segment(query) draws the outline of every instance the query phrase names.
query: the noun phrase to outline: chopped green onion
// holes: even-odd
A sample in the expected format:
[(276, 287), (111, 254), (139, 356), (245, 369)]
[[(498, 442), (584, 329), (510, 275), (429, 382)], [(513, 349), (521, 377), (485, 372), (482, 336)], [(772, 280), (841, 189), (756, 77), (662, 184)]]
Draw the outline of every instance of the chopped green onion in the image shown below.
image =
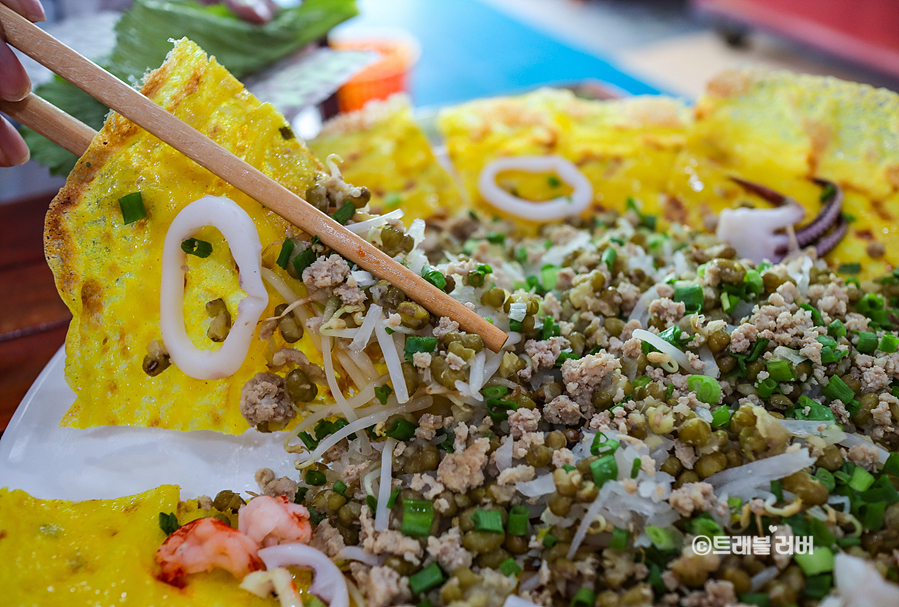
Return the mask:
[(447, 283), (445, 275), (438, 270), (430, 266), (426, 265), (422, 269), (421, 276), (428, 282), (440, 289), (445, 290)]
[(547, 179), (548, 185), (553, 188), (557, 188), (561, 186), (561, 181), (558, 177), (554, 175), (550, 175)]
[(481, 392), (485, 397), (492, 398), (502, 398), (509, 392), (509, 388), (505, 386), (490, 386), (482, 389)]
[(391, 493), (388, 499), (387, 505), (388, 509), (392, 509), (395, 505), (398, 498), (400, 494), (400, 488), (395, 488)]
[(559, 268), (555, 266), (550, 265), (542, 267), (541, 274), (543, 288), (548, 291), (555, 289), (558, 279)]
[(856, 466), (852, 473), (850, 478), (847, 484), (849, 487), (858, 492), (866, 491), (868, 489), (874, 484), (875, 480), (873, 476), (866, 470), (860, 466)]
[(732, 416), (732, 410), (726, 405), (722, 405), (713, 411), (712, 416), (712, 428), (718, 428), (728, 426)]
[(896, 352), (899, 347), (899, 339), (897, 336), (889, 334), (885, 334), (881, 339), (878, 349), (886, 353), (892, 353)]
[(770, 491), (774, 495), (778, 502), (783, 502), (784, 498), (782, 484), (776, 480), (772, 480), (770, 483)]
[(596, 460), (590, 463), (590, 467), (594, 482), (597, 488), (601, 488), (608, 480), (617, 480), (618, 474), (618, 469), (614, 454), (603, 456)]
[(644, 375), (635, 379), (632, 383), (632, 387), (636, 389), (647, 385), (652, 382), (652, 378), (647, 375)]
[(899, 452), (892, 452), (888, 457), (882, 468), (882, 472), (894, 476), (899, 476)]
[(816, 575), (832, 571), (834, 566), (834, 556), (830, 548), (823, 547), (815, 547), (811, 553), (805, 554), (795, 554), (793, 558), (807, 576)]
[(557, 544), (559, 540), (551, 534), (546, 534), (542, 541), (542, 545), (547, 548), (551, 548)]
[(477, 509), (472, 516), (472, 520), (476, 531), (495, 533), (504, 533), (501, 515), (500, 511), (494, 510)]
[(347, 489), (347, 485), (339, 480), (334, 483), (334, 491), (340, 495), (344, 495)]
[(134, 192), (121, 197), (119, 202), (125, 226), (143, 218), (147, 215), (145, 207), (143, 203), (141, 192)]
[(688, 286), (675, 288), (673, 296), (673, 301), (678, 302), (682, 302), (685, 304), (686, 312), (690, 314), (698, 312), (702, 309), (704, 299), (702, 286), (698, 285), (692, 285)]
[(169, 513), (159, 512), (158, 522), (159, 526), (164, 533), (168, 536), (177, 531), (180, 527), (177, 517), (174, 513)]
[(823, 468), (818, 468), (815, 473), (816, 479), (822, 483), (829, 492), (833, 492), (836, 487), (836, 481), (833, 474), (829, 471)]
[(810, 312), (813, 322), (815, 326), (824, 326), (823, 318), (820, 312), (809, 304), (805, 303), (800, 305), (800, 308), (809, 312)]
[(212, 253), (213, 249), (212, 244), (208, 242), (194, 238), (189, 238), (181, 242), (181, 248), (185, 253), (202, 258), (207, 258)]
[(507, 576), (515, 576), (521, 573), (523, 571), (514, 558), (510, 558), (500, 564), (499, 568), (502, 573)]
[(720, 298), (722, 305), (722, 310), (727, 314), (731, 314), (736, 307), (741, 301), (740, 297), (726, 293), (722, 293)]
[(577, 592), (571, 602), (569, 607), (592, 607), (596, 601), (596, 595), (593, 589), (588, 587), (582, 587)]
[(797, 379), (796, 375), (789, 361), (782, 359), (774, 359), (767, 362), (767, 369), (770, 378), (778, 382), (788, 382)]
[(302, 276), (305, 269), (309, 267), (316, 260), (317, 256), (314, 250), (310, 247), (302, 251), (294, 257), (292, 262), (296, 276), (302, 280)]
[(763, 398), (770, 398), (771, 396), (777, 388), (777, 382), (770, 377), (767, 377), (760, 382), (755, 388), (759, 394)]
[(302, 432), (298, 434), (298, 436), (309, 451), (313, 451), (318, 445), (318, 441), (314, 438), (307, 432)]
[(836, 340), (829, 336), (825, 335), (820, 335), (816, 337), (816, 341), (817, 341), (826, 347), (835, 347), (839, 344)]
[(636, 458), (632, 465), (630, 477), (633, 479), (636, 479), (640, 471), (642, 466), (642, 462), (641, 458)]
[(609, 545), (609, 548), (621, 551), (626, 550), (629, 537), (629, 532), (627, 529), (619, 528), (615, 528), (613, 531), (612, 538)]
[(308, 508), (309, 513), (310, 517), (309, 519), (314, 525), (318, 525), (321, 521), (327, 518), (327, 514), (324, 512), (319, 512), (312, 508)]
[(392, 386), (384, 385), (383, 386), (379, 386), (374, 389), (374, 393), (378, 400), (382, 405), (385, 405), (389, 397), (393, 392)]
[(506, 234), (498, 232), (488, 232), (486, 236), (487, 241), (492, 244), (497, 244), (501, 245), (505, 243), (506, 238)]
[(838, 319), (836, 319), (828, 325), (828, 334), (832, 337), (836, 339), (846, 336), (847, 332), (846, 328), (843, 322)]
[(828, 384), (823, 390), (824, 395), (833, 400), (839, 400), (845, 404), (849, 403), (855, 399), (855, 394), (851, 388), (837, 375), (831, 376)]
[(673, 395), (674, 387), (672, 383), (669, 383), (666, 389), (664, 400), (665, 401), (667, 402), (672, 396)]
[(416, 596), (431, 589), (443, 583), (445, 577), (443, 571), (436, 562), (431, 564), (427, 567), (409, 577), (409, 584), (411, 592)]
[(753, 362), (759, 358), (759, 357), (764, 351), (768, 344), (769, 344), (770, 340), (765, 338), (759, 338), (754, 343), (752, 348), (746, 360), (748, 362)]
[(615, 248), (610, 246), (603, 251), (601, 258), (601, 262), (605, 264), (610, 271), (614, 265), (617, 258), (617, 251)]
[(407, 361), (413, 362), (413, 354), (421, 352), (435, 352), (437, 345), (437, 338), (432, 336), (419, 336), (411, 335), (406, 338), (404, 349), (404, 355)]
[(857, 350), (862, 353), (871, 354), (876, 351), (878, 344), (878, 340), (875, 333), (863, 331), (858, 333), (859, 337), (857, 346)]
[(821, 574), (821, 575), (806, 577), (805, 595), (809, 598), (817, 600), (823, 599), (830, 591), (833, 585), (833, 576), (830, 574)]
[(522, 536), (527, 535), (530, 513), (529, 509), (525, 506), (521, 505), (515, 505), (510, 511), (508, 521), (508, 534), (515, 536)]
[(683, 349), (684, 344), (691, 340), (689, 337), (682, 337), (683, 331), (676, 325), (674, 325), (659, 333), (658, 337), (678, 348)]
[(377, 498), (372, 495), (366, 495), (366, 504), (373, 515), (377, 510)]
[(356, 210), (355, 205), (349, 201), (343, 204), (332, 216), (333, 219), (342, 225), (345, 225), (347, 221), (355, 215)]
[(856, 262), (852, 263), (846, 263), (840, 264), (838, 268), (838, 272), (842, 274), (856, 274), (860, 273), (861, 269), (861, 264)]
[(744, 278), (744, 282), (746, 293), (752, 296), (753, 299), (759, 296), (764, 291), (764, 283), (759, 272), (752, 270), (747, 270)]
[(732, 509), (739, 509), (742, 505), (742, 499), (738, 497), (731, 497), (727, 499), (728, 503), (728, 507)]
[(404, 499), (402, 503), (403, 509), (403, 513), (401, 525), (401, 531), (405, 536), (426, 537), (431, 534), (431, 528), (434, 518), (434, 510), (432, 502), (425, 500)]
[(560, 327), (559, 323), (554, 321), (553, 317), (545, 316), (541, 334), (541, 339), (546, 340), (552, 337), (560, 335)]
[(738, 596), (740, 603), (757, 607), (770, 607), (770, 598), (768, 594), (764, 593), (745, 593)]
[(691, 375), (688, 379), (688, 387), (695, 392), (698, 400), (707, 404), (718, 404), (721, 396), (721, 390), (719, 382), (711, 377), (703, 375)]
[(822, 364), (829, 364), (839, 362), (847, 352), (841, 350), (837, 350), (830, 346), (823, 346), (821, 352), (821, 356)]
[(402, 199), (398, 193), (392, 192), (384, 195), (384, 202), (385, 208), (390, 208), (401, 205)]
[[(801, 395), (798, 400), (796, 406), (792, 408), (792, 414), (795, 419), (800, 419), (818, 421), (835, 421), (833, 412), (830, 408), (815, 401), (805, 395)], [(810, 410), (807, 414), (803, 410), (807, 408)]]
[(291, 140), (295, 138), (295, 136), (290, 126), (283, 126), (278, 128), (281, 135), (284, 140)]
[(393, 438), (399, 441), (406, 441), (414, 437), (417, 424), (414, 423), (402, 417), (395, 417), (391, 426), (385, 433), (386, 436)]
[(323, 486), (326, 482), (326, 478), (325, 474), (317, 470), (310, 470), (305, 473), (304, 480), (307, 485), (314, 486)]
[(306, 494), (308, 493), (309, 489), (308, 487), (299, 487), (294, 497), (293, 501), (297, 504), (301, 504), (304, 502)]
[(722, 535), (723, 531), (722, 527), (707, 514), (704, 514), (688, 522), (692, 534), (710, 537)]
[(620, 443), (617, 441), (612, 439), (608, 439), (602, 432), (598, 432), (594, 437), (591, 447), (591, 454), (595, 456), (602, 456), (614, 454), (618, 448)]
[(276, 264), (281, 268), (286, 270), (292, 253), (296, 245), (293, 239), (289, 238), (286, 238), (283, 243)]
[(317, 424), (313, 431), (315, 435), (316, 440), (320, 441), (327, 436), (341, 429), (350, 423), (345, 419), (341, 418), (334, 421), (328, 420), (323, 420)]
[(674, 550), (679, 547), (672, 530), (655, 526), (647, 526), (644, 531), (657, 549), (664, 551)]

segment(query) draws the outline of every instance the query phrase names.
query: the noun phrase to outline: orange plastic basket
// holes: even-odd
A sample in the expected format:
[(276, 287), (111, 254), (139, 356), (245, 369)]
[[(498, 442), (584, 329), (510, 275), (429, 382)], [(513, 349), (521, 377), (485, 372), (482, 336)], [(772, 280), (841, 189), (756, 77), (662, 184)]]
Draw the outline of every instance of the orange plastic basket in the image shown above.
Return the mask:
[(419, 48), (415, 40), (408, 36), (375, 37), (367, 36), (356, 38), (342, 38), (331, 42), (331, 46), (337, 49), (374, 51), (380, 54), (380, 59), (368, 66), (341, 87), (338, 92), (339, 107), (341, 112), (348, 112), (360, 109), (371, 99), (385, 99), (393, 94), (408, 91), (409, 75), (412, 68), (418, 59)]

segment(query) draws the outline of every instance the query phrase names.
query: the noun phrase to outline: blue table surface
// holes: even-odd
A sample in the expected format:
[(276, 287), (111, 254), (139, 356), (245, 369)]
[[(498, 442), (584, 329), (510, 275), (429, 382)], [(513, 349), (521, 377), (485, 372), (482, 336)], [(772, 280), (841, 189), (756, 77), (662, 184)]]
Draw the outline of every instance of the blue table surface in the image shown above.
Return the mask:
[(481, 97), (514, 93), (541, 85), (567, 83), (589, 79), (601, 81), (627, 94), (659, 94), (658, 89), (620, 70), (610, 61), (572, 47), (563, 41), (530, 27), (478, 0), (359, 0), (360, 15), (341, 27), (340, 31), (348, 33), (354, 29), (385, 28), (401, 29), (413, 35), (421, 44), (421, 57), (413, 72), (411, 91), (414, 103), (419, 106), (439, 106)]

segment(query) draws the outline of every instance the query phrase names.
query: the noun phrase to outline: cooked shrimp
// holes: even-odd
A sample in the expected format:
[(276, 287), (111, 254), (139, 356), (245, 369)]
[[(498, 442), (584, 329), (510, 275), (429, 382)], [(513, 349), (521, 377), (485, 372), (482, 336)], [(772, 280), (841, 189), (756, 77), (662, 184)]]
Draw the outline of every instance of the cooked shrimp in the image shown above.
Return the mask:
[(224, 569), (241, 579), (249, 573), (263, 568), (263, 564), (257, 554), (258, 547), (256, 543), (241, 532), (214, 518), (202, 518), (187, 523), (170, 535), (157, 551), (156, 560), (163, 570), (158, 577), (161, 581), (180, 587), (184, 586), (183, 577), (187, 574), (212, 570), (215, 566)]
[(250, 501), (239, 510), (239, 530), (263, 548), (283, 543), (309, 543), (312, 533), (308, 511), (304, 506), (292, 503), (285, 497), (258, 496)]

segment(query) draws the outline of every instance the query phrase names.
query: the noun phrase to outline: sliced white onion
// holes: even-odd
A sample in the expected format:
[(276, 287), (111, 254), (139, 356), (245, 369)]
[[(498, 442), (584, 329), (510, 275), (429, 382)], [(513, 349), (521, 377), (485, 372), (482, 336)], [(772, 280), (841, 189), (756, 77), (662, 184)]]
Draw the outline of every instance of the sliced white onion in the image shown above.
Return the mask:
[(383, 409), (365, 417), (360, 418), (326, 437), (321, 441), (314, 451), (313, 450), (303, 462), (317, 461), (329, 449), (340, 441), (350, 435), (387, 420), (392, 415), (398, 413), (409, 413), (430, 407), (434, 399), (430, 396), (423, 396), (412, 400), (402, 405)]
[[(502, 607), (540, 607), (535, 604), (520, 597), (513, 594), (507, 597)], [(533, 577), (539, 581), (539, 573)], [(523, 584), (522, 586), (522, 590), (527, 590)], [(534, 584), (533, 587), (536, 588), (537, 584)]]
[(775, 231), (797, 224), (805, 217), (805, 210), (797, 204), (790, 204), (772, 209), (725, 209), (720, 212), (716, 234), (718, 238), (733, 245), (740, 257), (747, 258), (756, 263), (776, 259), (780, 248), (789, 244), (786, 234), (775, 234)]
[(385, 531), (389, 525), (389, 512), (388, 503), (392, 488), (392, 473), (393, 453), (396, 440), (392, 438), (387, 438), (384, 444), (381, 459), (381, 468), (378, 497), (378, 503), (374, 525), (376, 531)]
[(773, 352), (774, 355), (787, 360), (794, 364), (799, 364), (806, 360), (806, 357), (800, 355), (798, 351), (782, 346), (777, 346)]
[(516, 302), (511, 304), (508, 316), (510, 320), (514, 320), (519, 322), (523, 321), (527, 314), (527, 302)]
[(344, 227), (357, 234), (366, 234), (370, 229), (382, 226), (390, 220), (398, 220), (402, 218), (404, 214), (403, 209), (396, 209), (392, 211), (357, 223), (348, 224)]
[(842, 512), (849, 512), (851, 507), (851, 503), (848, 496), (840, 495), (831, 495), (828, 499), (827, 503), (833, 505), (837, 505), (842, 506)]
[(375, 329), (375, 333), (387, 366), (393, 386), (394, 392), (399, 403), (403, 403), (409, 400), (409, 396), (402, 370), (402, 363), (394, 339), (386, 333), (384, 321), (382, 320), (376, 323)]
[(479, 393), (485, 382), (486, 378), (484, 373), (485, 369), (486, 353), (483, 348), (481, 351), (477, 353), (471, 365), (470, 372), (470, 379), (469, 384), (473, 393)]
[(526, 497), (532, 498), (537, 497), (555, 492), (555, 484), (551, 474), (545, 474), (532, 480), (520, 482), (516, 483), (516, 488), (520, 493)]
[(547, 265), (561, 266), (566, 258), (571, 254), (578, 251), (583, 251), (589, 244), (591, 240), (591, 235), (587, 232), (579, 232), (572, 240), (563, 245), (556, 245), (547, 250), (541, 259), (540, 265), (543, 267)]
[(827, 420), (803, 420), (786, 419), (782, 420), (778, 420), (785, 429), (795, 436), (821, 435), (826, 429), (832, 426), (834, 422)]
[(304, 607), (295, 585), (292, 574), (286, 568), (275, 568), (265, 571), (254, 571), (245, 576), (240, 584), (241, 588), (264, 599), (268, 598), (274, 593), (277, 597), (281, 607)]
[(510, 434), (495, 453), (495, 460), (498, 470), (501, 472), (512, 467), (513, 453), (513, 439)]
[(338, 555), (338, 559), (358, 561), (371, 566), (376, 566), (380, 564), (380, 559), (375, 555), (369, 553), (359, 546), (345, 546)]
[[(494, 207), (531, 221), (552, 221), (579, 214), (587, 208), (593, 197), (593, 189), (591, 183), (577, 168), (573, 163), (559, 156), (525, 156), (501, 158), (489, 163), (482, 169), (478, 181), (478, 188), (482, 197)], [(574, 189), (569, 197), (559, 197), (552, 200), (540, 202), (529, 201), (513, 195), (501, 188), (495, 181), (499, 172), (515, 170), (533, 173), (555, 172), (559, 178)]]
[(337, 382), (332, 358), (331, 337), (324, 335), (321, 336), (323, 357), (323, 364), (327, 380), (328, 386), (336, 403), (346, 419), (349, 421), (354, 421), (356, 416), (352, 409), (347, 405), (347, 402)]
[(669, 343), (657, 335), (643, 329), (635, 329), (633, 333), (634, 337), (646, 342), (655, 347), (661, 352), (669, 355), (678, 364), (684, 369), (688, 371), (692, 370), (690, 362), (685, 353), (678, 348)]
[[(240, 368), (246, 358), (258, 319), (268, 303), (268, 294), (261, 280), (261, 245), (256, 227), (249, 215), (236, 203), (225, 197), (206, 196), (182, 208), (169, 227), (163, 245), (160, 298), (160, 325), (162, 340), (173, 362), (185, 374), (196, 379), (213, 380), (230, 376)], [(185, 329), (183, 313), (185, 274), (183, 267), (185, 254), (181, 248), (182, 242), (191, 237), (200, 229), (209, 225), (217, 227), (226, 240), (239, 271), (240, 286), (247, 294), (238, 306), (238, 314), (227, 337), (218, 350), (200, 350), (193, 345)]]
[(844, 552), (836, 553), (834, 561), (834, 579), (841, 598), (845, 601), (846, 607), (899, 607), (899, 586), (886, 581), (880, 574), (871, 562)]
[(642, 326), (646, 326), (649, 318), (648, 307), (651, 301), (658, 299), (658, 293), (656, 287), (653, 286), (641, 295), (641, 296), (637, 301), (628, 318), (628, 321), (639, 320)]
[(751, 578), (751, 588), (752, 592), (757, 592), (763, 585), (777, 577), (779, 572), (778, 567), (772, 566), (762, 570)]
[(309, 589), (311, 593), (315, 595), (332, 607), (349, 607), (349, 598), (346, 582), (342, 573), (330, 559), (323, 553), (307, 545), (296, 543), (279, 545), (260, 549), (258, 554), (268, 569), (293, 566), (313, 569), (314, 574), (313, 581)]
[(611, 495), (611, 487), (616, 481), (607, 482), (600, 491), (597, 497), (591, 504), (584, 515), (573, 537), (567, 556), (571, 560), (585, 538), (587, 533), (600, 511)]
[(698, 351), (698, 354), (703, 363), (703, 367), (698, 373), (717, 379), (720, 374), (720, 369), (710, 349), (707, 345), (703, 345)]
[(368, 287), (373, 285), (378, 281), (370, 272), (363, 270), (353, 270), (350, 274), (360, 288)]
[(746, 464), (717, 473), (706, 479), (715, 489), (715, 493), (719, 496), (738, 497), (745, 499), (757, 496), (760, 487), (769, 487), (771, 481), (780, 479), (790, 475), (814, 464), (817, 459), (810, 455), (808, 450), (803, 448), (797, 451), (778, 455)]

